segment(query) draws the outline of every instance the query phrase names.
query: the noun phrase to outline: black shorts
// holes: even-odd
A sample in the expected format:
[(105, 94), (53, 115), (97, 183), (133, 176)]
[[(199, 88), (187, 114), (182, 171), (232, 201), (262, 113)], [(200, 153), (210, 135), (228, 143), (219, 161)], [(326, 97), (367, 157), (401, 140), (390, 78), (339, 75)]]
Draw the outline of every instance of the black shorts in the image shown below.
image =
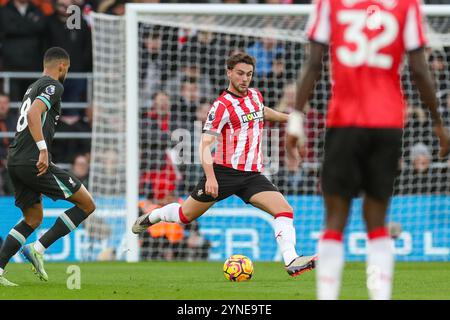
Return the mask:
[(322, 190), (325, 194), (341, 196), (347, 198), (357, 197), (361, 191), (376, 199), (385, 199), (392, 196), (394, 181), (399, 172), (399, 161), (401, 156), (402, 138), (403, 131), (399, 129), (337, 128), (330, 128), (326, 131), (324, 154), (324, 159), (321, 176)]
[(266, 191), (274, 191), (279, 192), (278, 188), (268, 180), (265, 176), (258, 172), (246, 172), (223, 166), (214, 164), (214, 171), (216, 179), (218, 183), (218, 198), (213, 198), (212, 196), (205, 194), (205, 189), (206, 177), (204, 175), (192, 192), (191, 197), (200, 202), (207, 202), (220, 201), (234, 194), (241, 198), (245, 203), (249, 203), (250, 198), (255, 194)]
[(62, 199), (66, 199), (79, 190), (82, 184), (74, 175), (59, 168), (53, 164), (50, 164), (47, 171), (44, 175), (37, 177), (38, 171), (37, 166), (29, 165), (8, 166), (8, 171), (15, 189), (15, 205), (21, 209), (24, 210), (36, 204), (41, 202), (41, 194), (44, 194), (54, 200)]

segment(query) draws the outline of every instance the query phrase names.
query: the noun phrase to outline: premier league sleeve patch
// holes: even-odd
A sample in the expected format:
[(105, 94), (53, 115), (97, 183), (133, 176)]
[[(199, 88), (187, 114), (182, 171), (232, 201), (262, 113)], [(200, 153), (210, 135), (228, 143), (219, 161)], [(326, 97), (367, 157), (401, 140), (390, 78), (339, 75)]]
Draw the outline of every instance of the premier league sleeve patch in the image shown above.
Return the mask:
[(211, 122), (215, 119), (215, 110), (211, 110), (211, 111), (208, 116), (208, 121)]
[(45, 88), (45, 93), (49, 95), (53, 95), (55, 92), (55, 87), (54, 85), (50, 85)]

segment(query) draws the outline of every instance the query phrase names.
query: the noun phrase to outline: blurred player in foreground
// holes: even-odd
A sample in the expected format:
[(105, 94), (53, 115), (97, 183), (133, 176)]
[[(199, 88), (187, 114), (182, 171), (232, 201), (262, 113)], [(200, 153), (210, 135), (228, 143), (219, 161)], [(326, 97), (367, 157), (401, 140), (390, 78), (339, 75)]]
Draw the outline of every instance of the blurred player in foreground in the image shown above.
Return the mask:
[(369, 295), (371, 299), (391, 299), (394, 264), (393, 248), (385, 222), (388, 207), (401, 154), (405, 107), (400, 82), (399, 67), (405, 52), (407, 52), (412, 76), (420, 93), (422, 101), (429, 109), (434, 125), (434, 130), (440, 141), (440, 157), (446, 156), (449, 151), (449, 137), (438, 113), (435, 92), (424, 54), (426, 42), (423, 29), (419, 0), (388, 1), (384, 0), (319, 0), (311, 17), (307, 32), (310, 42), (309, 58), (298, 80), (295, 117), (291, 117), (288, 127), (288, 155), (292, 158), (299, 158), (298, 143), (302, 144), (303, 109), (322, 69), (322, 61), (325, 51), (329, 49), (331, 59), (332, 97), (328, 109), (324, 159), (321, 180), (326, 210), (326, 225), (318, 244), (317, 289), (317, 299), (338, 299), (344, 260), (343, 234), (353, 198), (364, 192), (363, 212), (368, 236), (367, 271)]
[[(152, 211), (138, 218), (132, 230), (135, 233), (143, 232), (150, 226), (161, 221), (182, 223), (187, 224), (198, 218), (217, 202), (235, 194), (244, 201), (274, 216), (275, 237), (281, 251), (287, 273), (292, 276), (296, 276), (315, 267), (315, 256), (299, 256), (295, 249), (296, 235), (293, 223), (293, 209), (276, 187), (262, 173), (262, 149), (263, 125), (264, 121), (286, 122), (289, 116), (264, 106), (262, 94), (256, 89), (249, 87), (255, 70), (255, 59), (249, 55), (244, 53), (239, 53), (230, 57), (227, 62), (227, 74), (229, 81), (228, 89), (223, 92), (211, 106), (205, 126), (200, 145), (200, 156), (205, 175), (194, 189), (190, 196), (183, 204), (173, 203)], [(212, 146), (217, 138), (219, 142), (214, 158), (211, 152)]]
[(95, 204), (90, 194), (78, 179), (73, 175), (55, 166), (51, 161), (51, 155), (47, 146), (51, 147), (58, 121), (61, 114), (61, 96), (64, 90), (63, 84), (70, 65), (70, 57), (64, 49), (55, 46), (46, 51), (43, 61), (44, 67), (43, 76), (29, 86), (24, 95), (17, 125), (17, 131), (14, 139), (10, 146), (7, 163), (9, 173), (15, 189), (15, 203), (22, 211), (24, 219), (11, 230), (2, 246), (0, 253), (0, 285), (9, 286), (17, 286), (4, 277), (4, 269), (11, 257), (18, 252), (27, 239), (41, 223), (43, 218), (42, 193), (54, 200), (63, 199), (70, 201), (74, 206), (64, 212), (50, 229), (35, 242), (24, 246), (22, 252), (39, 278), (44, 281), (48, 281), (48, 276), (44, 268), (44, 251), (56, 241), (72, 231), (95, 210)]

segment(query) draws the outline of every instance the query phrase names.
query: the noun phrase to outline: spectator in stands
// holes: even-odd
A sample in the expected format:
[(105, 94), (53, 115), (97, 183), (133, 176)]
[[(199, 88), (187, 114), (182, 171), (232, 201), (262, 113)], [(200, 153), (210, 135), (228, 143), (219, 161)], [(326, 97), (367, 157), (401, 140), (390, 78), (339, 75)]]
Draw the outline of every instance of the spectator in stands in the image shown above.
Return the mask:
[[(181, 57), (182, 61), (185, 61), (182, 72), (184, 76), (193, 77), (197, 77), (202, 98), (211, 99), (213, 92), (213, 83), (211, 77), (217, 76), (217, 68), (221, 69), (225, 64), (225, 59), (224, 48), (231, 39), (224, 35), (217, 36), (213, 33), (208, 31), (197, 31), (188, 37), (181, 50)], [(222, 43), (224, 39), (226, 43)]]
[(200, 98), (200, 91), (198, 83), (198, 79), (194, 77), (186, 77), (182, 79), (182, 80), (178, 97), (177, 103), (173, 105), (172, 109), (173, 119), (172, 117), (174, 128), (182, 128), (189, 129), (190, 125), (195, 119), (195, 114)]
[(433, 50), (429, 57), (429, 61), (432, 73), (436, 80), (436, 84), (438, 85), (437, 90), (438, 91), (450, 89), (449, 83), (450, 79), (448, 69), (449, 71), (449, 65), (445, 58), (445, 52), (437, 50)]
[[(60, 138), (56, 137), (53, 142), (51, 149), (52, 153), (52, 161), (56, 163), (63, 163), (70, 164), (74, 158), (80, 151), (76, 149), (80, 140), (73, 138)], [(76, 129), (74, 128), (73, 121), (67, 121), (63, 118), (60, 119), (62, 120), (58, 122), (58, 132), (61, 134), (68, 134), (76, 132)]]
[[(172, 78), (167, 81), (166, 92), (182, 92), (181, 94), (183, 97), (183, 85), (187, 78), (188, 79), (195, 80), (199, 91), (195, 93), (199, 98), (204, 99), (211, 99), (213, 92), (212, 82), (209, 76), (205, 70), (201, 71), (202, 64), (199, 62), (197, 62), (196, 55), (191, 55), (184, 58), (179, 72)], [(197, 90), (197, 89), (192, 88), (190, 89)]]
[[(54, 8), (52, 0), (31, 0), (31, 3), (41, 10), (41, 12), (46, 16), (53, 14), (54, 10)], [(0, 6), (2, 6), (6, 5), (9, 1), (10, 0), (0, 0)]]
[(285, 61), (281, 53), (275, 56), (275, 57), (272, 63), (272, 68), (270, 72), (258, 78), (256, 87), (264, 91), (264, 99), (265, 105), (272, 108), (276, 106), (283, 92), (283, 88), (285, 83), (284, 79), (286, 78)]
[[(84, 110), (84, 116), (74, 123), (72, 127), (75, 132), (84, 133), (92, 133), (93, 123), (93, 116), (94, 108), (92, 104), (89, 104)], [(91, 138), (87, 139), (76, 139), (76, 150), (81, 154), (87, 154), (91, 152)]]
[(279, 59), (284, 55), (285, 51), (281, 43), (280, 43), (275, 39), (270, 37), (270, 28), (266, 28), (266, 33), (267, 37), (263, 38), (255, 42), (254, 44), (247, 48), (247, 53), (256, 58), (256, 68), (255, 72), (257, 77), (265, 76), (272, 71), (272, 65), (275, 58)]
[(447, 164), (437, 163), (433, 165), (432, 160), (432, 154), (430, 148), (423, 143), (417, 143), (410, 149), (410, 161), (404, 165), (395, 183), (395, 193), (400, 194), (450, 194), (450, 184), (447, 182), (450, 181), (450, 172)]
[(416, 143), (421, 142), (427, 145), (432, 146), (434, 140), (431, 134), (432, 127), (427, 115), (422, 107), (413, 105), (408, 105), (407, 110), (407, 117), (403, 135), (403, 158), (407, 159), (411, 159), (410, 153), (413, 149), (413, 147)]
[(171, 192), (175, 190), (177, 182), (179, 178), (176, 168), (170, 157), (169, 150), (172, 144), (171, 139), (171, 101), (169, 95), (163, 91), (159, 91), (154, 95), (151, 107), (141, 117), (141, 166), (140, 189), (140, 194), (144, 195), (151, 191), (157, 196), (161, 193)]
[(0, 132), (3, 136), (0, 137), (0, 159), (6, 159), (7, 154), (9, 145), (12, 138), (7, 137), (6, 135), (10, 134), (14, 135), (15, 130), (16, 132), (17, 117), (10, 109), (10, 100), (8, 95), (0, 93)]
[(73, 161), (71, 170), (74, 175), (81, 181), (86, 188), (88, 188), (89, 178), (89, 160), (87, 156), (82, 154), (76, 155)]
[[(0, 11), (0, 30), (3, 35), (2, 44), (4, 71), (41, 71), (42, 58), (44, 51), (44, 43), (45, 21), (44, 17), (41, 11), (28, 0), (10, 0)], [(21, 101), (28, 86), (34, 80), (26, 79), (12, 80), (9, 94), (12, 101)]]
[[(71, 72), (92, 72), (92, 56), (91, 33), (90, 29), (84, 19), (80, 19), (80, 27), (71, 29), (67, 27), (67, 20), (71, 13), (67, 13), (67, 8), (74, 4), (73, 0), (56, 0), (55, 5), (55, 13), (48, 18), (47, 31), (46, 30), (47, 43), (49, 47), (59, 46), (66, 50), (70, 55), (71, 63), (70, 68)], [(68, 78), (64, 84), (65, 88), (62, 100), (66, 102), (73, 102), (86, 101), (86, 89), (87, 83), (86, 79), (72, 79)], [(71, 109), (64, 112), (65, 115), (75, 115), (80, 116), (80, 112), (75, 109)]]
[(10, 110), (10, 103), (8, 95), (0, 94), (0, 133), (4, 136), (0, 136), (0, 195), (7, 195), (13, 193), (13, 189), (9, 175), (7, 174), (6, 165), (6, 159), (8, 151), (9, 144), (11, 140), (7, 135), (12, 134), (13, 135), (16, 129), (17, 118)]
[[(315, 108), (312, 108), (308, 105), (305, 109), (306, 114), (305, 121), (305, 131), (307, 142), (306, 154), (303, 161), (310, 162), (316, 162), (320, 160), (323, 147), (324, 137), (323, 133), (325, 122), (325, 115)], [(289, 83), (284, 87), (282, 96), (278, 104), (275, 109), (281, 112), (288, 113), (292, 112), (295, 101), (296, 91), (296, 87), (295, 83)], [(293, 168), (294, 163), (289, 166)]]
[[(88, 156), (91, 150), (91, 138), (73, 137), (67, 137), (65, 138), (58, 138), (53, 141), (52, 151), (53, 159), (56, 162), (70, 164), (77, 154), (83, 154)], [(67, 110), (63, 110), (63, 114), (58, 124), (58, 132), (66, 134), (92, 133), (92, 123), (93, 109), (92, 105), (88, 105), (84, 110), (85, 117), (80, 118), (79, 116), (66, 116)]]
[(199, 156), (198, 154), (200, 138), (202, 133), (203, 127), (207, 117), (208, 112), (211, 106), (210, 102), (206, 100), (201, 100), (199, 105), (195, 113), (195, 121), (191, 122), (189, 126), (190, 137), (191, 139), (190, 157), (185, 157), (181, 158), (188, 161), (180, 163), (177, 167), (182, 177), (178, 187), (181, 194), (187, 194), (191, 192), (197, 183), (199, 177), (203, 175), (203, 170), (199, 162)]
[(162, 47), (162, 41), (160, 33), (156, 30), (150, 29), (151, 30), (146, 30), (143, 39), (143, 43), (144, 47), (141, 62), (142, 64), (140, 69), (142, 73), (141, 77), (143, 85), (143, 92), (145, 95), (144, 99), (150, 103), (151, 103), (151, 99), (158, 90), (161, 90), (163, 81), (162, 77), (163, 71), (165, 68), (162, 59), (161, 49)]
[(411, 157), (412, 166), (415, 172), (422, 173), (426, 171), (430, 168), (430, 166), (432, 159), (431, 153), (429, 149), (425, 144), (421, 143), (417, 143), (412, 147), (411, 152), (410, 159)]

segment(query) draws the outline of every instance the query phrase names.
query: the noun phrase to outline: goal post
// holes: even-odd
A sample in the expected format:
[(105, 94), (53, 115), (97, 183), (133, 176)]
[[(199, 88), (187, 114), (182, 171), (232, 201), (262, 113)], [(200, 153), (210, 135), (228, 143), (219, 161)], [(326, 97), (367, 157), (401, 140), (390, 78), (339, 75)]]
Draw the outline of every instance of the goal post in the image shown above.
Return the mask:
[[(268, 105), (288, 113), (297, 74), (307, 54), (304, 30), (313, 5), (235, 5), (213, 4), (127, 4), (125, 17), (113, 17), (94, 13), (93, 36), (94, 72), (94, 121), (90, 184), (94, 197), (102, 200), (99, 210), (103, 219), (111, 209), (121, 218), (110, 227), (117, 258), (132, 262), (144, 259), (163, 259), (169, 256), (142, 255), (142, 242), (149, 241), (153, 244), (144, 251), (167, 246), (174, 250), (185, 250), (183, 257), (192, 257), (186, 248), (174, 249), (173, 243), (139, 238), (131, 232), (131, 226), (138, 215), (139, 201), (166, 188), (181, 198), (186, 197), (202, 174), (197, 163), (186, 162), (175, 155), (183, 132), (192, 132), (191, 140), (198, 140), (201, 129), (201, 107), (212, 102), (226, 84), (224, 58), (233, 50), (247, 50), (258, 53), (257, 43), (268, 38), (267, 45), (279, 44), (281, 49), (273, 53), (267, 73), (255, 73), (254, 83), (261, 91)], [(404, 149), (405, 174), (399, 178), (389, 214), (391, 221), (399, 222), (405, 232), (396, 242), (397, 254), (404, 260), (449, 260), (450, 224), (450, 205), (446, 164), (436, 157), (436, 142), (427, 123), (406, 129)], [(274, 153), (280, 153), (281, 164), (275, 166), (268, 160), (265, 173), (284, 192), (296, 212), (297, 243), (305, 255), (315, 253), (315, 241), (323, 223), (323, 206), (318, 185), (318, 170), (323, 152), (323, 128), (330, 91), (327, 65), (309, 104), (320, 111), (309, 113), (308, 135), (310, 152), (300, 172), (290, 172), (278, 147), (282, 145), (283, 127), (267, 127), (267, 159), (276, 159)], [(256, 260), (280, 260), (272, 232), (271, 220), (259, 211), (246, 206), (235, 197), (216, 205), (199, 220), (201, 234), (209, 243), (208, 260), (221, 260), (238, 250)], [(442, 60), (445, 68), (433, 70), (442, 104), (449, 95), (450, 5), (423, 5), (431, 54)], [(347, 242), (349, 260), (361, 260), (365, 254), (363, 226), (358, 200), (354, 206)], [(417, 180), (414, 173), (406, 170), (413, 152), (423, 151), (422, 145), (428, 147), (433, 171), (430, 177)], [(405, 67), (402, 78), (408, 104), (415, 113), (423, 114), (419, 99)], [(173, 127), (155, 111), (156, 98), (162, 91), (160, 106), (167, 102), (172, 108), (169, 118)], [(199, 96), (184, 98), (188, 91), (196, 90)], [(115, 169), (111, 170), (111, 161), (105, 158), (115, 156)], [(450, 120), (447, 112), (444, 116), (447, 124)], [(192, 159), (197, 151), (192, 147)], [(192, 97), (193, 103), (185, 102)]]

